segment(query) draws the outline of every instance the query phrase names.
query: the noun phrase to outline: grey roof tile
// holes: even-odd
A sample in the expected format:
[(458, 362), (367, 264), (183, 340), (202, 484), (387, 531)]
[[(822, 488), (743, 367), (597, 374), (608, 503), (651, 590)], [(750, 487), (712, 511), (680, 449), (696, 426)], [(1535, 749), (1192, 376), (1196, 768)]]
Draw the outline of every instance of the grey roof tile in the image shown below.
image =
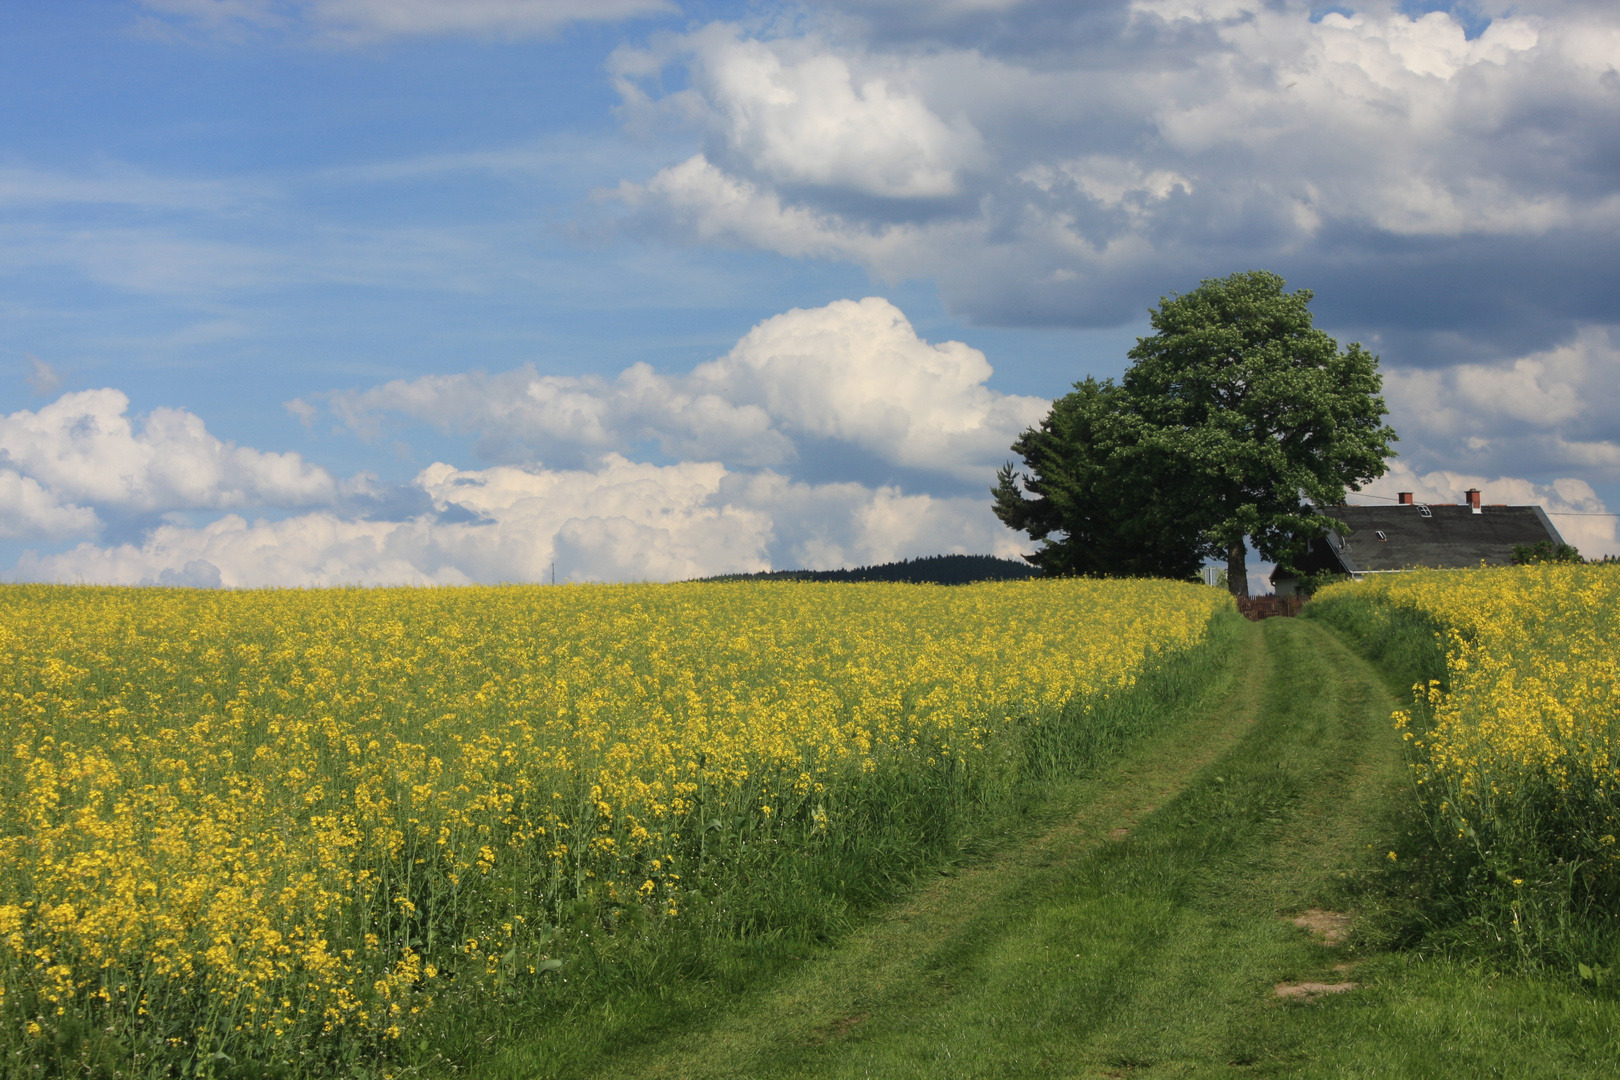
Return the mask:
[[(1383, 506), (1342, 506), (1321, 508), (1319, 512), (1346, 523), (1353, 530), (1344, 540), (1344, 548), (1357, 571), (1402, 570), (1416, 567), (1453, 568), (1511, 564), (1513, 547), (1548, 540), (1556, 544), (1563, 541), (1539, 506), (1484, 506), (1477, 515), (1466, 505), (1429, 505), (1430, 516), (1424, 517), (1417, 504)], [(1381, 531), (1387, 539), (1377, 538)]]

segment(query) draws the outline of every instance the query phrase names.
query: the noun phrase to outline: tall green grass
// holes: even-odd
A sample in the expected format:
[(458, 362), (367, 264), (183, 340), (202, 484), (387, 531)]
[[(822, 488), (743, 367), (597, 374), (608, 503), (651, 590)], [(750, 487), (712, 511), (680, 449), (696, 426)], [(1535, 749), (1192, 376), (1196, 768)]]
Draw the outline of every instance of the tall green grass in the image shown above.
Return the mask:
[[(1404, 925), (1395, 932), (1409, 943), (1468, 959), (1557, 974), (1607, 994), (1615, 992), (1620, 960), (1620, 861), (1614, 857), (1613, 835), (1620, 827), (1613, 786), (1585, 760), (1593, 748), (1572, 747), (1572, 755), (1548, 769), (1508, 774), (1484, 770), (1482, 783), (1460, 787), (1454, 769), (1436, 768), (1430, 757), (1436, 722), (1434, 704), (1475, 673), (1448, 661), (1447, 651), (1475, 643), (1477, 630), (1453, 624), (1412, 598), (1374, 587), (1350, 586), (1333, 590), (1306, 607), (1305, 616), (1332, 625), (1360, 648), (1407, 697), (1410, 776), (1407, 817), (1420, 826), (1403, 832), (1385, 879)], [(1557, 638), (1536, 629), (1544, 615), (1527, 611), (1511, 662), (1526, 671), (1580, 664), (1549, 643)], [(1455, 580), (1457, 587), (1482, 585), (1471, 570)], [(1464, 696), (1464, 708), (1480, 699)]]
[(982, 770), (881, 770), (867, 774), (837, 796), (846, 825), (830, 837), (804, 823), (779, 823), (772, 832), (748, 815), (711, 821), (687, 874), (691, 883), (680, 919), (657, 926), (657, 932), (584, 904), (558, 929), (555, 947), (565, 960), (558, 978), (517, 980), (497, 1002), (474, 994), (440, 1012), (436, 1025), (399, 1063), (443, 1075), (467, 1068), (508, 1037), (546, 1042), (555, 1061), (591, 1060), (675, 1029), (720, 998), (744, 993), (792, 963), (839, 939), (859, 921), (927, 876), (983, 854), (1038, 816), (1053, 781), (1087, 776), (1105, 766), (1134, 741), (1161, 729), (1178, 707), (1200, 696), (1228, 667), (1244, 622), (1233, 608), (1216, 614), (1202, 647), (1155, 658), (1132, 688), (1101, 699), (1078, 701), (1045, 717), (1025, 717), (1002, 743), (998, 768)]

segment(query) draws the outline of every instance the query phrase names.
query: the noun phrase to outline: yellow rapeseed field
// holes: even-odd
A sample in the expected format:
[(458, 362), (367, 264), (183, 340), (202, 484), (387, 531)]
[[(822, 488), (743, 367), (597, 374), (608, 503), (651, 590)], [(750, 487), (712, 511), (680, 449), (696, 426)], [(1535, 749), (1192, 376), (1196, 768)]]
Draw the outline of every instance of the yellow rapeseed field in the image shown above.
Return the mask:
[(550, 929), (581, 909), (619, 912), (644, 927), (681, 918), (697, 881), (682, 879), (712, 835), (737, 829), (803, 844), (858, 826), (848, 795), (875, 776), (991, 772), (1006, 729), (1131, 685), (1154, 654), (1195, 647), (1225, 596), (1190, 584), (1063, 581), (955, 587), (739, 584), (235, 592), (30, 586), (0, 588), (0, 725), (6, 756), (0, 779), (0, 1044), (16, 1063), (72, 1020), (115, 1035), (131, 1060), (207, 1062), (398, 1039), (453, 989), (492, 994), (513, 979), (562, 979)]
[(1620, 788), (1620, 569), (1612, 565), (1547, 564), (1521, 567), (1386, 575), (1379, 580), (1337, 585), (1320, 593), (1319, 604), (1356, 598), (1422, 613), (1437, 626), (1445, 653), (1446, 682), (1414, 687), (1428, 714), (1428, 725), (1416, 725), (1410, 711), (1398, 712), (1394, 721), (1417, 751), (1414, 767), (1428, 802), (1460, 841), (1477, 847), (1487, 865), (1511, 867), (1497, 875), (1519, 888), (1531, 874), (1567, 878), (1572, 873), (1614, 872), (1616, 857), (1615, 797)]
[[(1547, 564), (1523, 567), (1389, 575), (1380, 580), (1333, 587), (1375, 593), (1379, 602), (1417, 608), (1444, 628), (1448, 694), (1438, 685), (1414, 688), (1432, 705), (1432, 730), (1427, 740), (1407, 732), (1426, 752), (1420, 770), (1426, 779), (1445, 778), (1466, 798), (1483, 800), (1520, 790), (1526, 783), (1548, 781), (1560, 792), (1592, 785), (1614, 791), (1620, 776), (1620, 571), (1604, 565)], [(1410, 715), (1402, 712), (1396, 722), (1409, 727)]]

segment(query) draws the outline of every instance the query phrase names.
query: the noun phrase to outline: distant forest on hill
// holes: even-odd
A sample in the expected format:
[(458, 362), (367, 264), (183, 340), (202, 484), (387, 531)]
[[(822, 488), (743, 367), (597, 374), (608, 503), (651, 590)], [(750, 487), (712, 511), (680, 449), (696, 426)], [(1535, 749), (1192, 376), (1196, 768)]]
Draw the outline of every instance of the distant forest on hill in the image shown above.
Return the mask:
[(725, 575), (702, 579), (708, 581), (739, 581), (778, 580), (828, 582), (893, 582), (955, 585), (986, 581), (1023, 579), (1041, 576), (1041, 570), (1026, 563), (987, 555), (958, 555), (952, 554), (923, 557), (878, 565), (832, 570), (789, 570)]

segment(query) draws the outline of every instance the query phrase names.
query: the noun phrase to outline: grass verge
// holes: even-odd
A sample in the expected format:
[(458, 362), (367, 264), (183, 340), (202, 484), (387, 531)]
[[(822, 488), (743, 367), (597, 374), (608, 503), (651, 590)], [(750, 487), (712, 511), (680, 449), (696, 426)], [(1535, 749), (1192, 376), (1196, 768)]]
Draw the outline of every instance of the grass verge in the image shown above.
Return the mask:
[[(1248, 639), (1250, 627), (1233, 612), (1216, 617), (1205, 646), (1154, 663), (1130, 691), (1027, 727), (1009, 748), (1008, 783), (977, 805), (934, 819), (929, 831), (906, 825), (907, 807), (887, 808), (897, 826), (861, 845), (820, 852), (797, 852), (763, 880), (742, 878), (753, 890), (745, 901), (770, 919), (738, 918), (733, 910), (689, 921), (684, 932), (647, 937), (639, 954), (586, 953), (573, 958), (566, 977), (588, 982), (570, 997), (525, 997), (521, 988), (490, 1008), (456, 1012), (429, 1039), (416, 1066), (428, 1075), (567, 1077), (586, 1075), (608, 1057), (650, 1046), (746, 1001), (817, 958), (833, 955), (850, 933), (923, 880), (949, 880), (1062, 819), (1072, 807), (1074, 785), (1094, 784), (1096, 775), (1146, 740), (1173, 739), (1178, 723), (1222, 691), (1236, 669), (1232, 658)], [(726, 908), (727, 898), (717, 897), (713, 907)]]
[(1403, 935), (1418, 947), (1588, 982), (1597, 992), (1613, 994), (1620, 961), (1620, 862), (1614, 838), (1620, 830), (1609, 752), (1614, 736), (1612, 621), (1602, 617), (1615, 588), (1607, 569), (1541, 567), (1415, 575), (1400, 584), (1357, 585), (1330, 590), (1307, 608), (1307, 617), (1339, 629), (1401, 689), (1414, 780), (1402, 807), (1414, 826), (1400, 832), (1399, 872), (1387, 875), (1404, 918)]
[[(916, 892), (832, 949), (800, 953), (729, 1001), (713, 995), (649, 1041), (578, 1043), (566, 1058), (552, 1033), (535, 1033), (501, 1046), (476, 1075), (722, 1078), (1165, 1076), (1608, 1076), (1620, 1050), (1617, 1007), (1547, 980), (1381, 948), (1361, 908), (1384, 894), (1378, 875), (1404, 778), (1400, 745), (1387, 721), (1394, 697), (1378, 673), (1325, 627), (1298, 620), (1272, 620), (1243, 630), (1218, 694), (1186, 706), (1176, 722), (1129, 747), (1109, 768), (1088, 779), (1053, 787), (1041, 825)], [(1343, 941), (1327, 945), (1292, 921), (1313, 908), (1355, 916)], [(1354, 983), (1346, 993), (1284, 999), (1277, 987)], [(605, 1019), (581, 1018), (602, 1032)]]

